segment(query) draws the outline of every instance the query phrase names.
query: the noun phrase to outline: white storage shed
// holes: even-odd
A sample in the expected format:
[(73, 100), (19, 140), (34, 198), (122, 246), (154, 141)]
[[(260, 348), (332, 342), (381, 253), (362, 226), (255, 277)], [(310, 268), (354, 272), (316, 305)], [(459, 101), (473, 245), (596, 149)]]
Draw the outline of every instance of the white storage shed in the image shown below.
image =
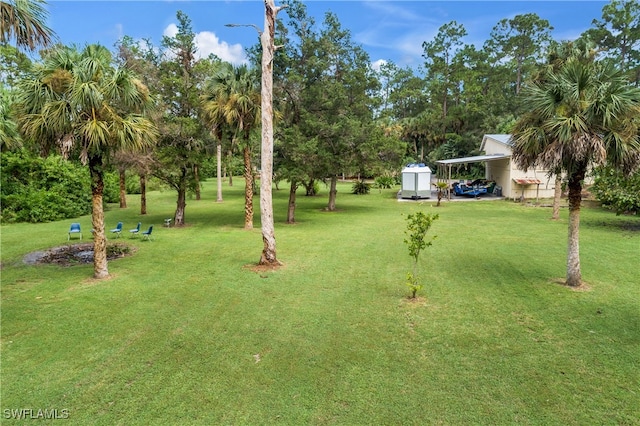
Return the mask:
[(430, 168), (424, 164), (420, 163), (418, 164), (408, 164), (402, 171), (402, 181), (401, 198), (417, 199), (424, 198), (430, 198), (431, 194), (431, 176), (432, 172)]

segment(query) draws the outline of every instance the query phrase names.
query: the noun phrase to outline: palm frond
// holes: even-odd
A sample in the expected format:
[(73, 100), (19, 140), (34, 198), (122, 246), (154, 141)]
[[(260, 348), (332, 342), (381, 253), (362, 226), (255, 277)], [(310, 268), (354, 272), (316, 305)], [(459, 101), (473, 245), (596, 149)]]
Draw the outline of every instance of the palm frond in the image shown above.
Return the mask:
[(54, 33), (46, 24), (48, 13), (44, 7), (44, 1), (40, 0), (15, 0), (8, 2), (4, 1), (0, 2), (0, 21), (2, 24), (2, 31), (0, 31), (0, 43), (6, 43), (13, 39), (15, 40), (18, 47), (27, 49), (33, 51), (39, 46), (45, 47), (51, 44), (54, 37)]
[(158, 138), (158, 133), (156, 128), (150, 120), (140, 115), (132, 114), (114, 123), (113, 129), (114, 133), (114, 138), (117, 144), (118, 148), (133, 151), (141, 151), (148, 147), (152, 146)]
[(77, 132), (80, 138), (83, 142), (83, 147), (90, 153), (101, 154), (108, 150), (112, 138), (108, 123), (102, 120), (95, 119), (93, 120), (87, 120), (80, 122), (77, 128)]
[(520, 118), (514, 128), (513, 137), (515, 141), (513, 157), (515, 162), (525, 169), (539, 164), (551, 170), (570, 170), (575, 166), (610, 164), (630, 168), (640, 155), (637, 118), (640, 106), (640, 90), (631, 87), (621, 73), (607, 65), (575, 57), (545, 69), (534, 82), (522, 91), (525, 101), (530, 107), (529, 112)]

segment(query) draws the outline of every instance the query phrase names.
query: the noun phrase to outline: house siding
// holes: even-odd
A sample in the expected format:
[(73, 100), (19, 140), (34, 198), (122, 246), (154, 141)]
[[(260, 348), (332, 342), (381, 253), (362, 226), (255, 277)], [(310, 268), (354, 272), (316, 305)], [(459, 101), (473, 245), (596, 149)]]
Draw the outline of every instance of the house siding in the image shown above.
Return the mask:
[[(533, 198), (553, 198), (554, 194), (555, 179), (555, 175), (550, 175), (548, 170), (540, 169), (536, 169), (524, 171), (516, 166), (511, 158), (504, 159), (486, 162), (486, 178), (495, 180), (497, 184), (503, 188), (503, 196), (513, 199), (520, 199), (523, 195), (525, 199)], [(485, 135), (482, 142), (481, 148), (487, 155), (496, 154), (512, 154), (512, 147), (509, 141), (510, 135), (501, 134), (499, 135)], [(524, 178), (537, 179), (542, 182), (538, 185), (535, 184), (523, 186), (516, 183), (513, 179), (522, 179)]]

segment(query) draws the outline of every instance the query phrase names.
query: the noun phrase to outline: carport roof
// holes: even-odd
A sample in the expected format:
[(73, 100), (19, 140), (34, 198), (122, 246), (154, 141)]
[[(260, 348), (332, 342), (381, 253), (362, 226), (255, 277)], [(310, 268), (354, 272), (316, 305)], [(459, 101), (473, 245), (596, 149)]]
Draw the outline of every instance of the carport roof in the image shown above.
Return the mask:
[(494, 154), (490, 155), (486, 155), (466, 157), (460, 158), (441, 160), (436, 161), (436, 163), (441, 164), (453, 164), (472, 163), (477, 162), (497, 160), (511, 157), (511, 154)]

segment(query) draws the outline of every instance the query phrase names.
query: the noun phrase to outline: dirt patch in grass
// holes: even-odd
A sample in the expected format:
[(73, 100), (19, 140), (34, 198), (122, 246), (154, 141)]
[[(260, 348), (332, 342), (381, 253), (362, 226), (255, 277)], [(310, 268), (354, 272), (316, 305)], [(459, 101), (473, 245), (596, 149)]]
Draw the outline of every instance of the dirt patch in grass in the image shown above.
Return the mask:
[[(282, 264), (272, 264), (268, 265), (254, 264), (248, 264), (250, 265), (245, 265), (245, 267), (244, 268), (256, 273), (263, 274), (263, 273), (276, 271), (281, 269), (285, 266)], [(261, 274), (261, 277), (265, 278), (268, 276), (262, 276)]]
[(418, 296), (415, 297), (407, 296), (406, 297), (402, 299), (402, 302), (410, 306), (426, 306), (428, 300), (424, 297)]
[(581, 285), (576, 287), (567, 285), (565, 279), (563, 278), (557, 278), (550, 281), (553, 283), (565, 287), (574, 291), (583, 292), (587, 291), (591, 291), (591, 287), (586, 283), (582, 281)]
[[(93, 247), (93, 243), (82, 243), (77, 244), (61, 246), (42, 251), (33, 252), (26, 255), (23, 259), (23, 263), (30, 265), (43, 264), (52, 264), (66, 267), (75, 265), (88, 264), (93, 263), (94, 254)], [(107, 260), (113, 260), (132, 255), (136, 251), (131, 247), (123, 243), (107, 244)]]

